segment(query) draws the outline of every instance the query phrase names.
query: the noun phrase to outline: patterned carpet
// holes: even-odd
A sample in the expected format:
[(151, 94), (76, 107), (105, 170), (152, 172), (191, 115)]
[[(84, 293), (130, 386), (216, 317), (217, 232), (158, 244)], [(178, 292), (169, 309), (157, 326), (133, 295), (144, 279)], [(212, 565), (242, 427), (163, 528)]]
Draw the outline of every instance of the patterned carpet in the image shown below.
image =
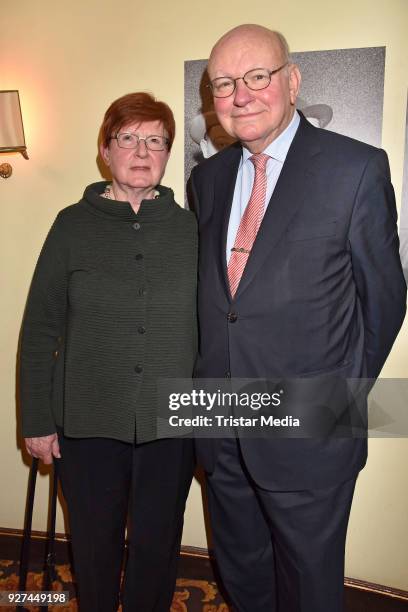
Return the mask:
[[(176, 590), (170, 612), (232, 612), (223, 599), (214, 580), (213, 567), (208, 558), (201, 556), (182, 554), (180, 558), (179, 573)], [(346, 587), (345, 592), (346, 605), (344, 609), (348, 612), (408, 612), (408, 599), (405, 595), (402, 599), (391, 597), (362, 589)], [(56, 567), (55, 579), (52, 585), (52, 591), (67, 591), (71, 594), (69, 604), (65, 606), (50, 606), (48, 610), (56, 612), (77, 612), (77, 602), (69, 563), (59, 563)], [(0, 560), (0, 591), (13, 591), (18, 589), (19, 564), (15, 561), (5, 560)], [(42, 573), (38, 571), (41, 565), (35, 565), (30, 569), (37, 570), (28, 572), (27, 591), (39, 591), (42, 587)], [(15, 612), (16, 608), (12, 606), (0, 606), (0, 612)], [(41, 612), (44, 608), (25, 606), (31, 612)], [(19, 555), (11, 554), (11, 557)]]
[[(215, 582), (180, 577), (177, 581), (177, 586), (170, 612), (230, 612), (230, 608), (224, 603)], [(69, 565), (56, 565), (56, 579), (53, 583), (52, 590), (57, 591), (70, 591), (70, 603), (65, 606), (50, 606), (48, 610), (58, 612), (74, 612), (78, 610), (74, 587)], [(0, 560), (0, 590), (12, 591), (18, 589), (18, 564), (14, 561)], [(42, 587), (42, 576), (40, 572), (28, 572), (27, 591), (39, 591)], [(15, 612), (15, 606), (1, 606), (1, 612)], [(41, 612), (42, 608), (34, 606), (28, 606), (25, 608), (31, 612)], [(120, 607), (118, 612), (122, 612)]]

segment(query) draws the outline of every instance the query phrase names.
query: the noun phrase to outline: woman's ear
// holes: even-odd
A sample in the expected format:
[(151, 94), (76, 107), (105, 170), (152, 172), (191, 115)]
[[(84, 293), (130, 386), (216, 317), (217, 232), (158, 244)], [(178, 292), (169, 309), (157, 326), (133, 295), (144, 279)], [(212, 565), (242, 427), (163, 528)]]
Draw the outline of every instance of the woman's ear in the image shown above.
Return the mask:
[(110, 163), (110, 156), (109, 147), (105, 147), (103, 144), (101, 144), (99, 150), (100, 150), (100, 154), (105, 164), (109, 167)]

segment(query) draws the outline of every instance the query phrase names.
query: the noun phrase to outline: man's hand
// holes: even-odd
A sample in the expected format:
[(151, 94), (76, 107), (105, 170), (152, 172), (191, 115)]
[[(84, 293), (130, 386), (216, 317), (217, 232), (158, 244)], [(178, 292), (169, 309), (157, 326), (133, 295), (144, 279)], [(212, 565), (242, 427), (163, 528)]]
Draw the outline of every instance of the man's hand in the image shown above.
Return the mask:
[(60, 452), (57, 433), (56, 433), (45, 436), (39, 437), (25, 438), (26, 449), (30, 455), (41, 460), (45, 464), (51, 464), (53, 461), (53, 457), (59, 458), (61, 457)]

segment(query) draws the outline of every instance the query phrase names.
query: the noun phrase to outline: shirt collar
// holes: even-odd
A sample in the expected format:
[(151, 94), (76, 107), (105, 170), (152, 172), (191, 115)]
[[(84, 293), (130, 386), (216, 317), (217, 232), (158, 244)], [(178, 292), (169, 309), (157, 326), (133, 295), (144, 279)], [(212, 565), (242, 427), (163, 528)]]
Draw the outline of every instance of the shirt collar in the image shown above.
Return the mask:
[[(285, 160), (289, 149), (298, 128), (300, 121), (300, 117), (297, 111), (295, 111), (294, 115), (288, 126), (285, 129), (274, 141), (267, 146), (263, 152), (272, 158), (283, 163)], [(243, 164), (252, 156), (252, 153), (243, 146)]]

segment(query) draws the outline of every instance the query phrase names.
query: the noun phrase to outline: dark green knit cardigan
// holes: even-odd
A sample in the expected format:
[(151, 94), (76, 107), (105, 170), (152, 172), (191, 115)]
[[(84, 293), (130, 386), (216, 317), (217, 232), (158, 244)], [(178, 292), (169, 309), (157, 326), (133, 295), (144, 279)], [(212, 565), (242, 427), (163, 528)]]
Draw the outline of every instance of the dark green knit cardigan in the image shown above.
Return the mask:
[(196, 353), (196, 280), (197, 232), (194, 214), (177, 206), (171, 189), (159, 186), (159, 198), (143, 201), (137, 215), (128, 203), (101, 198), (106, 182), (100, 182), (87, 186), (82, 200), (59, 213), (48, 235), (39, 258), (30, 290), (23, 327), (21, 350), (21, 387), (22, 431), (24, 437), (44, 436), (56, 432), (56, 425), (63, 427), (65, 434), (74, 437), (107, 437), (129, 442), (146, 442), (156, 437), (156, 388), (158, 378), (191, 377)]

